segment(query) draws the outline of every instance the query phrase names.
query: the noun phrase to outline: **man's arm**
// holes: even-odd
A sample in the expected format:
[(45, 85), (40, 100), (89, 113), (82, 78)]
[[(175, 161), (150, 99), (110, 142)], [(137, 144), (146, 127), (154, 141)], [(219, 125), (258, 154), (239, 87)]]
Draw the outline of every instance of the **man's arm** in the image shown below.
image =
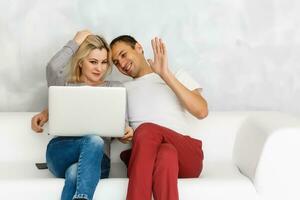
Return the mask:
[(200, 93), (197, 89), (193, 90), (192, 91), (188, 89), (170, 72), (171, 73), (165, 74), (161, 77), (173, 91), (176, 95), (184, 107), (194, 116), (199, 119), (201, 119), (205, 118), (208, 114), (208, 108), (206, 100), (202, 97)]
[(206, 100), (202, 97), (200, 93), (197, 89), (192, 91), (185, 87), (174, 75), (169, 69), (168, 64), (167, 55), (167, 51), (165, 45), (161, 39), (156, 38), (151, 41), (154, 54), (154, 61), (148, 60), (151, 66), (152, 70), (160, 76), (173, 91), (176, 95), (184, 107), (194, 116), (199, 119), (205, 118), (208, 114), (208, 108)]

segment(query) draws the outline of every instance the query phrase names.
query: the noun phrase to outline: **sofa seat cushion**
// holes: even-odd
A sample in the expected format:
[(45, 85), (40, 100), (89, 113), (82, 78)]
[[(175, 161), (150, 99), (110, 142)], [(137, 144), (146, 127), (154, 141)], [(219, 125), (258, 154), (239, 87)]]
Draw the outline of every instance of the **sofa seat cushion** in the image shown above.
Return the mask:
[(46, 169), (44, 170), (38, 170), (35, 165), (34, 161), (22, 161), (18, 162), (0, 162), (0, 180), (3, 181), (13, 181), (18, 180), (35, 179), (54, 178), (50, 171)]
[[(199, 178), (185, 179), (179, 179), (178, 183), (180, 198), (182, 200), (193, 200), (197, 199), (206, 200), (217, 200), (221, 199), (242, 200), (255, 200), (257, 196), (255, 189), (251, 181), (240, 173), (238, 169), (230, 162), (212, 162), (210, 163), (205, 163), (203, 171)], [(47, 170), (39, 170), (35, 167), (34, 162), (6, 163), (0, 163), (0, 186), (2, 193), (1, 195), (4, 200), (5, 198), (12, 199), (27, 199), (52, 200), (59, 199), (62, 188), (64, 183), (64, 179), (56, 178)], [(127, 188), (128, 178), (110, 178), (108, 179), (103, 179), (98, 186), (94, 198), (96, 200), (116, 200), (125, 199)], [(112, 166), (112, 171), (123, 171), (120, 175), (125, 177), (126, 173), (123, 165), (114, 163)]]
[(189, 199), (194, 200), (198, 199), (217, 200), (223, 199), (238, 200), (254, 200), (258, 199), (258, 195), (252, 182), (248, 178), (241, 174), (237, 167), (232, 162), (228, 161), (224, 161), (220, 162), (212, 162), (204, 163), (204, 167), (202, 172), (199, 178), (195, 179), (179, 179), (178, 185), (179, 189), (180, 199)]

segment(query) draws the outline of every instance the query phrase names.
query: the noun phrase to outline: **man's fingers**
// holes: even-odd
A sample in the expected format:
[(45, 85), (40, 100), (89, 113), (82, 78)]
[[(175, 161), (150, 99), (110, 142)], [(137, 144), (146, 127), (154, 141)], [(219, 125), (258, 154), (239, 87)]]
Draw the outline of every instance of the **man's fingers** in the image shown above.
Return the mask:
[(154, 54), (154, 56), (157, 55), (165, 55), (166, 53), (166, 47), (162, 39), (157, 37), (155, 37), (155, 38), (151, 40), (151, 43)]
[(166, 46), (164, 42), (161, 42), (161, 44), (162, 54), (166, 56), (167, 55), (167, 51)]
[(155, 40), (156, 50), (158, 54), (161, 54), (160, 46), (160, 42), (158, 38), (159, 37), (155, 37)]
[(152, 65), (153, 67), (154, 62), (150, 59), (147, 59), (147, 60), (151, 67)]
[(159, 38), (158, 41), (159, 50), (162, 55), (164, 54), (163, 46), (162, 45), (163, 43), (161, 38)]
[(128, 141), (132, 140), (133, 134), (133, 132), (132, 128), (128, 127), (125, 129), (126, 133), (125, 131), (123, 138), (122, 136), (121, 140)]
[(119, 141), (125, 144), (126, 143), (127, 143), (131, 140), (120, 138), (119, 137)]
[(160, 43), (159, 39), (160, 38), (156, 37), (155, 38), (151, 40), (151, 42), (152, 48), (154, 52), (154, 56), (158, 54), (161, 54)]
[(118, 138), (119, 141), (125, 144), (127, 142), (121, 138)]
[(130, 133), (126, 133), (122, 138), (122, 139), (126, 139), (130, 137), (132, 137)]
[(131, 141), (133, 137), (134, 136), (131, 136), (127, 138), (127, 141)]
[(151, 43), (154, 54), (154, 56), (157, 54), (155, 42), (154, 38), (153, 40), (152, 38)]
[(127, 138), (123, 139), (124, 138), (118, 139), (123, 143), (127, 143), (132, 140), (132, 137)]

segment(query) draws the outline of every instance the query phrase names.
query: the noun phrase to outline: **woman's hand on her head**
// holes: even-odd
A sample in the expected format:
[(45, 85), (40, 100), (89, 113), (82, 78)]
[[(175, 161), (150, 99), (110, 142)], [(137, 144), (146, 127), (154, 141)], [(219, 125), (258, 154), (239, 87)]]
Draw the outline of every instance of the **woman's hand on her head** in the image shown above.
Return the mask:
[(39, 133), (43, 132), (43, 128), (42, 128), (44, 124), (48, 121), (48, 109), (45, 109), (45, 110), (39, 113), (32, 117), (31, 123), (31, 127), (35, 132)]
[(133, 132), (133, 128), (129, 126), (128, 125), (125, 129), (125, 132), (123, 137), (122, 138), (118, 138), (120, 142), (124, 143), (124, 144), (128, 143), (132, 140), (134, 131)]
[(84, 40), (85, 40), (87, 36), (92, 35), (92, 34), (93, 33), (88, 30), (80, 30), (82, 31), (78, 31), (74, 37), (73, 41), (74, 40), (78, 45), (81, 45)]

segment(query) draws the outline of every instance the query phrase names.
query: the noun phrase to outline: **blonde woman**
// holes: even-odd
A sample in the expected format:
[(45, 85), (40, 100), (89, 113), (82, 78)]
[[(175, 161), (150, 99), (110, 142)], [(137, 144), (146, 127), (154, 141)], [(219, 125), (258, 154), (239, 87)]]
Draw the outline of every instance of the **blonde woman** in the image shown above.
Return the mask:
[[(46, 159), (49, 170), (57, 177), (65, 178), (65, 183), (61, 197), (62, 200), (77, 200), (81, 199), (88, 200), (92, 200), (99, 179), (108, 177), (110, 168), (109, 149), (110, 138), (104, 138), (94, 135), (88, 135), (81, 137), (56, 137), (51, 140), (47, 146)], [(47, 76), (48, 86), (55, 85), (85, 85), (105, 87), (111, 87), (122, 86), (119, 82), (106, 81), (105, 77), (111, 70), (110, 48), (105, 40), (101, 36), (93, 35), (88, 31), (80, 31), (75, 35), (74, 39), (68, 42), (50, 61), (47, 66)], [(37, 132), (43, 132), (43, 126), (48, 120), (48, 108), (43, 111), (32, 118), (32, 129)], [(129, 141), (133, 132), (132, 128), (127, 127), (125, 131), (124, 137), (120, 139), (123, 143)], [(69, 74), (65, 73), (68, 71), (66, 66), (70, 62), (70, 67)]]

